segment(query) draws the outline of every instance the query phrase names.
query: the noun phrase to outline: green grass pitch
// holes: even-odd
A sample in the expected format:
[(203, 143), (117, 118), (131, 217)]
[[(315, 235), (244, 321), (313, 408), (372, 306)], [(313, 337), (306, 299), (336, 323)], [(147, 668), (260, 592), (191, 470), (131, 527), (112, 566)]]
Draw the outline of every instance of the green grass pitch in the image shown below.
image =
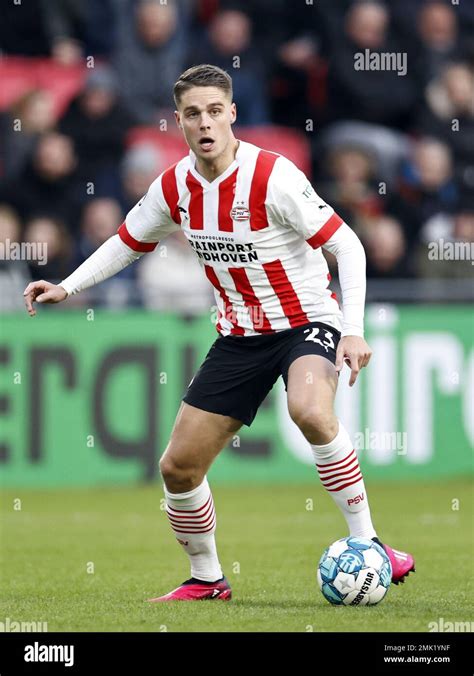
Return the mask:
[(347, 534), (341, 514), (315, 480), (313, 484), (298, 486), (213, 486), (218, 519), (217, 541), (221, 564), (233, 588), (234, 599), (229, 602), (147, 604), (145, 599), (168, 592), (189, 576), (187, 559), (172, 534), (159, 502), (163, 495), (160, 485), (132, 488), (75, 489), (52, 491), (3, 490), (1, 498), (1, 545), (2, 593), (0, 603), (0, 621), (47, 622), (49, 631), (239, 631), (318, 631), (429, 631), (429, 622), (471, 621), (472, 531), (472, 488), (467, 478), (436, 483), (372, 484), (368, 485), (373, 518), (380, 537), (395, 547), (414, 552), (418, 570), (402, 585), (392, 587), (380, 605), (373, 607), (333, 607), (326, 602), (316, 585), (316, 565), (325, 546)]

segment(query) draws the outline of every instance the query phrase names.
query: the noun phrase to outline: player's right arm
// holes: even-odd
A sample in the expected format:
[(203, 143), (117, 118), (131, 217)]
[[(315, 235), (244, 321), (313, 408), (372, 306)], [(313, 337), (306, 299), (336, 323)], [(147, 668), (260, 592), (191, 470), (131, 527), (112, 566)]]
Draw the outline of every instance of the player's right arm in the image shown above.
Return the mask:
[(30, 316), (35, 316), (36, 312), (33, 304), (36, 302), (41, 303), (59, 303), (68, 297), (94, 285), (112, 276), (144, 254), (134, 251), (120, 239), (120, 235), (116, 234), (107, 240), (68, 277), (57, 285), (44, 280), (32, 282), (27, 286), (24, 292), (25, 305)]
[(35, 316), (36, 311), (33, 305), (34, 302), (45, 303), (58, 303), (66, 299), (68, 295), (64, 288), (62, 286), (53, 284), (44, 280), (29, 283), (24, 292), (24, 297), (26, 308), (30, 316)]
[(162, 239), (172, 232), (180, 229), (179, 225), (172, 220), (169, 208), (164, 198), (162, 187), (162, 176), (159, 176), (152, 184), (147, 194), (129, 212), (123, 224), (119, 227), (118, 232), (106, 241), (68, 277), (57, 285), (43, 280), (30, 283), (24, 291), (25, 305), (30, 316), (34, 316), (36, 311), (33, 305), (35, 302), (44, 303), (57, 303), (112, 276), (148, 252), (153, 250)]

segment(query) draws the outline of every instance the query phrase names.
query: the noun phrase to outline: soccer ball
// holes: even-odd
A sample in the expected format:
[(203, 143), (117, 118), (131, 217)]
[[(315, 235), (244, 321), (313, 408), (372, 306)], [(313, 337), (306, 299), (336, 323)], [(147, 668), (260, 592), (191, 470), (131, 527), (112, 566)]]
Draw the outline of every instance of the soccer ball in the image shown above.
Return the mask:
[(392, 571), (390, 560), (382, 547), (371, 540), (355, 537), (346, 537), (335, 542), (326, 549), (321, 557), (318, 566), (317, 577), (319, 586), (325, 598), (331, 603), (337, 605), (374, 605), (378, 603), (384, 598), (391, 583)]

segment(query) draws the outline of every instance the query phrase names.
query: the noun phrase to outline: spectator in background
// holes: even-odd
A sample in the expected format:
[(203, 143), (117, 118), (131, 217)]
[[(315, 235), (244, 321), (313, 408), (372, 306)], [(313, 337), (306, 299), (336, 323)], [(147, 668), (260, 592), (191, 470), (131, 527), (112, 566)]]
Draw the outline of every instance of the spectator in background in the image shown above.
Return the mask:
[(82, 56), (82, 42), (84, 38), (84, 24), (87, 15), (89, 3), (82, 0), (39, 0), (29, 1), (12, 0), (2, 3), (2, 19), (0, 23), (0, 47), (7, 54), (26, 56), (34, 56), (51, 57), (58, 63), (65, 65), (70, 65), (78, 62)]
[(279, 46), (276, 53), (277, 58), (272, 77), (272, 118), (275, 123), (297, 127), (304, 129), (307, 120), (312, 119), (313, 123), (319, 125), (326, 122), (325, 108), (327, 95), (327, 62), (321, 58), (319, 50), (319, 41), (306, 34), (288, 40)]
[(321, 163), (321, 157), (325, 155), (328, 149), (344, 146), (355, 147), (369, 154), (373, 161), (375, 168), (375, 173), (378, 183), (384, 182), (387, 188), (392, 192), (394, 183), (398, 178), (401, 162), (406, 160), (411, 151), (411, 143), (407, 135), (384, 126), (352, 120), (353, 121), (343, 121), (330, 125), (322, 134), (314, 134), (313, 154), (314, 172), (316, 176), (321, 172), (320, 165), (324, 170), (324, 163)]
[(179, 231), (168, 236), (165, 241), (152, 252), (141, 258), (138, 270), (138, 280), (146, 307), (154, 310), (180, 312), (191, 315), (199, 315), (209, 311), (214, 302), (212, 288), (184, 234)]
[(71, 138), (53, 131), (40, 136), (32, 157), (19, 177), (6, 184), (2, 189), (0, 199), (12, 205), (25, 220), (41, 214), (63, 221), (70, 230), (74, 230), (78, 211), (81, 203), (86, 198), (86, 187), (79, 182), (76, 171), (77, 165), (77, 160)]
[(463, 47), (460, 40), (456, 9), (450, 3), (434, 0), (425, 4), (420, 10), (417, 20), (417, 39), (415, 43), (416, 56), (414, 56), (418, 80), (422, 85), (426, 85), (432, 78), (436, 77), (445, 65), (451, 61), (461, 59), (465, 56)]
[(250, 17), (244, 11), (234, 10), (226, 10), (217, 12), (211, 21), (204, 39), (200, 36), (198, 41), (188, 56), (188, 67), (197, 63), (211, 63), (231, 72), (233, 83), (233, 97), (237, 107), (237, 124), (241, 126), (265, 124), (269, 122), (268, 102), (266, 88), (267, 79), (263, 63), (258, 53), (252, 46), (252, 25)]
[[(5, 253), (0, 259), (0, 312), (10, 312), (23, 309), (24, 305), (22, 296), (25, 285), (32, 281), (27, 263), (22, 260), (14, 260), (10, 258), (10, 254)], [(6, 252), (11, 249), (11, 245), (20, 243), (21, 239), (21, 223), (18, 214), (8, 205), (0, 204), (0, 245)]]
[(103, 65), (95, 68), (87, 78), (84, 91), (72, 101), (59, 126), (61, 131), (73, 139), (78, 157), (78, 175), (86, 182), (92, 181), (95, 185), (96, 194), (107, 194), (113, 191), (119, 182), (118, 166), (124, 152), (126, 134), (135, 121), (118, 98), (118, 86), (117, 75), (108, 67)]
[(0, 203), (0, 239), (3, 244), (6, 240), (10, 240), (12, 242), (19, 242), (21, 238), (21, 221), (17, 212), (9, 205)]
[[(77, 244), (73, 263), (68, 273), (75, 269), (109, 238), (116, 234), (117, 230), (124, 218), (120, 205), (116, 200), (109, 198), (98, 198), (92, 200), (85, 205), (81, 218), (79, 238)], [(80, 303), (87, 303), (87, 299), (93, 297), (95, 304), (109, 304), (116, 307), (121, 307), (130, 304), (137, 304), (130, 282), (136, 278), (137, 266), (131, 265), (93, 289), (86, 292), (85, 299)]]
[[(459, 206), (453, 214), (443, 213), (436, 214), (425, 224), (421, 233), (421, 244), (419, 248), (417, 260), (417, 271), (420, 276), (430, 278), (467, 278), (472, 284), (473, 260), (472, 253), (474, 249), (474, 199), (471, 192), (462, 196)], [(467, 253), (464, 257), (458, 256), (457, 259), (444, 252), (445, 243), (458, 243), (462, 245), (468, 245), (464, 248)], [(433, 251), (433, 247), (437, 247), (437, 250)]]
[(425, 103), (422, 108), (418, 117), (416, 128), (422, 134), (437, 138), (450, 146), (453, 153), (456, 177), (462, 184), (465, 190), (474, 190), (474, 74), (467, 64), (461, 63), (454, 63), (445, 67), (438, 78), (432, 81), (426, 89)]
[[(119, 204), (114, 199), (108, 198), (98, 198), (90, 200), (85, 206), (82, 213), (78, 243), (75, 254), (75, 259), (73, 265), (74, 269), (90, 256), (94, 251), (110, 237), (116, 234), (118, 228), (123, 220), (123, 214)], [(127, 269), (118, 274), (123, 274)]]
[(377, 3), (364, 0), (353, 5), (346, 14), (344, 24), (344, 34), (334, 43), (329, 65), (328, 88), (330, 106), (329, 113), (330, 120), (347, 119), (355, 119), (405, 129), (410, 124), (413, 107), (417, 100), (417, 92), (408, 64), (406, 74), (400, 76), (396, 70), (355, 70), (355, 54), (365, 55), (366, 48), (371, 55), (389, 52), (400, 52), (399, 46), (389, 32), (389, 14), (385, 7)]
[(168, 167), (162, 161), (159, 153), (155, 146), (149, 143), (143, 143), (129, 149), (124, 157), (121, 168), (122, 187), (121, 200), (122, 210), (126, 213), (146, 194), (151, 184), (159, 174)]
[[(252, 41), (257, 47), (261, 57), (267, 65), (274, 59), (276, 50), (289, 36), (298, 32), (302, 24), (300, 18), (304, 10), (306, 25), (308, 25), (308, 12), (314, 10), (304, 3), (289, 3), (284, 0), (253, 0), (249, 2), (245, 0), (220, 0), (212, 6), (210, 2), (205, 22), (208, 26), (217, 13), (224, 11), (236, 11), (244, 13), (249, 17), (252, 25)], [(195, 27), (198, 32), (202, 28), (202, 24)]]
[(32, 153), (35, 145), (40, 135), (53, 129), (56, 122), (55, 118), (52, 93), (46, 90), (31, 90), (21, 97), (4, 117), (2, 122), (3, 132), (3, 150), (4, 164), (3, 169), (6, 176), (12, 178), (19, 175), (24, 168), (29, 157)]
[(327, 169), (327, 174), (318, 184), (318, 190), (334, 208), (336, 212), (358, 233), (358, 224), (364, 219), (381, 213), (383, 209), (382, 200), (375, 188), (374, 180), (375, 166), (374, 159), (369, 152), (359, 147), (347, 145), (341, 145), (330, 150), (323, 164)]
[(179, 21), (179, 15), (176, 3), (170, 0), (164, 5), (158, 0), (140, 0), (136, 8), (133, 26), (124, 35), (125, 39), (116, 46), (114, 62), (120, 81), (121, 91), (125, 101), (140, 123), (152, 125), (156, 124), (162, 119), (174, 124), (174, 107), (170, 93), (176, 80), (183, 68), (185, 48), (185, 32)]
[(51, 55), (57, 62), (67, 66), (78, 63), (82, 57), (89, 3), (79, 0), (39, 0), (44, 21), (51, 48)]
[[(391, 15), (393, 20), (392, 24), (393, 28), (402, 37), (407, 48), (413, 47), (415, 56), (420, 42), (420, 22), (421, 12), (430, 5), (435, 4), (447, 6), (448, 10), (453, 9), (456, 15), (458, 35), (458, 40), (467, 47), (469, 43), (469, 36), (474, 37), (474, 4), (460, 0), (447, 0), (438, 3), (436, 0), (404, 0), (397, 0), (390, 4)], [(440, 31), (444, 31), (444, 27), (440, 27)], [(441, 43), (438, 38), (438, 48)], [(434, 20), (429, 18), (428, 23)], [(439, 28), (436, 32), (439, 36)], [(441, 15), (437, 12), (438, 17)], [(443, 38), (442, 42), (446, 42)]]
[[(341, 0), (337, 3), (326, 0), (319, 0), (313, 4), (301, 3), (272, 2), (268, 0), (257, 0), (257, 12), (254, 8), (254, 3), (249, 2), (255, 24), (258, 20), (260, 30), (257, 34), (259, 49), (262, 43), (266, 48), (265, 59), (270, 66), (271, 106), (272, 119), (276, 124), (287, 125), (303, 129), (310, 118), (317, 127), (326, 122), (327, 86), (327, 60), (328, 48), (332, 44), (331, 35), (333, 25), (337, 24), (336, 39), (339, 39), (340, 27), (347, 0)], [(268, 20), (277, 23), (277, 30), (268, 30)]]
[(451, 152), (448, 146), (434, 139), (424, 138), (415, 144), (411, 160), (406, 163), (402, 170), (399, 195), (394, 198), (391, 207), (395, 214), (399, 213), (404, 215), (405, 233), (410, 246), (418, 237), (423, 224), (434, 215), (440, 212), (451, 212), (456, 208), (457, 190), (453, 177), (453, 169)]
[(403, 229), (399, 221), (392, 217), (384, 215), (366, 222), (360, 234), (366, 250), (367, 264), (367, 278), (385, 278), (408, 277), (412, 275), (411, 263), (407, 250)]
[(49, 216), (39, 216), (31, 219), (25, 224), (24, 241), (38, 244), (45, 248), (46, 254), (46, 264), (37, 260), (32, 260), (27, 263), (33, 281), (47, 279), (60, 281), (69, 273), (71, 266), (72, 243), (70, 235), (62, 222)]

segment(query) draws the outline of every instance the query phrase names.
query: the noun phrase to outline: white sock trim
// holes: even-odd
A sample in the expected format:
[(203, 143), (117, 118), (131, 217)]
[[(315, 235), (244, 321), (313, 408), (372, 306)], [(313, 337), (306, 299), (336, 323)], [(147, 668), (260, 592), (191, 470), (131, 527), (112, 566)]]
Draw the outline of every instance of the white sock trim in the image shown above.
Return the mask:
[(328, 460), (342, 449), (348, 448), (352, 449), (354, 448), (348, 433), (340, 421), (338, 421), (339, 425), (338, 432), (332, 441), (324, 445), (310, 444), (316, 462)]
[(173, 500), (183, 500), (197, 496), (202, 491), (207, 490), (206, 492), (211, 491), (208, 482), (207, 477), (205, 476), (201, 484), (195, 488), (190, 491), (183, 493), (172, 493), (168, 491), (164, 483), (164, 491), (166, 498)]

